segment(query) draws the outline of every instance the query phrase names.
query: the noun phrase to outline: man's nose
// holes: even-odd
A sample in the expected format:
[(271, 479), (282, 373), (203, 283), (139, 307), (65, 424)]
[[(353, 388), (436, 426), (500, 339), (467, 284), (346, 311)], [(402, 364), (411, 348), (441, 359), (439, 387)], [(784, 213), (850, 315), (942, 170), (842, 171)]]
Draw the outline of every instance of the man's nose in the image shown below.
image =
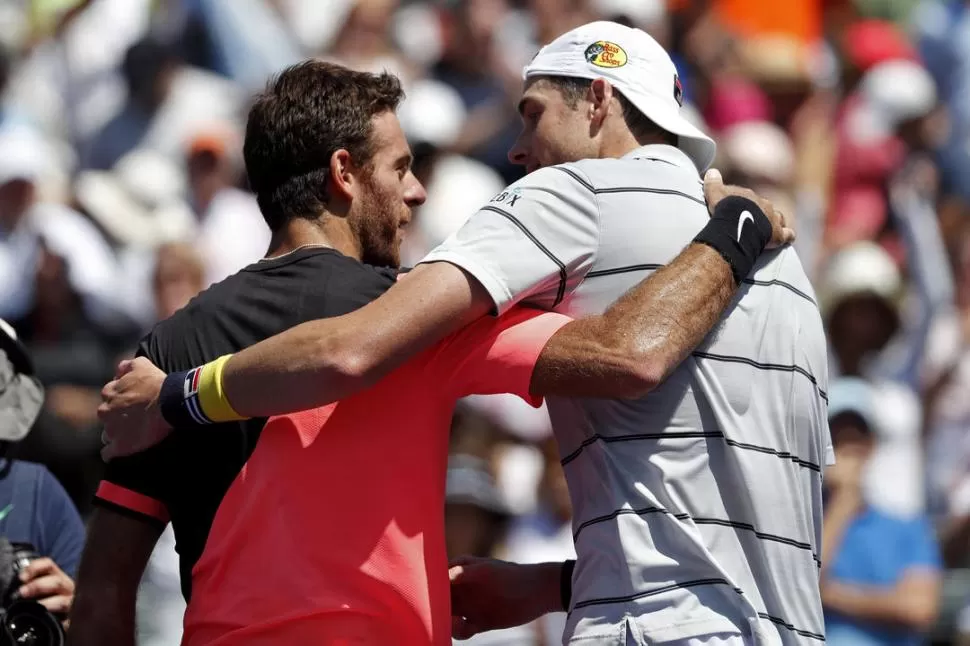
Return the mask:
[(525, 165), (528, 154), (527, 148), (524, 144), (522, 135), (520, 135), (508, 152), (508, 158), (511, 163), (519, 165)]
[(419, 206), (425, 202), (427, 197), (427, 193), (425, 188), (418, 179), (411, 174), (411, 182), (405, 192), (404, 197), (406, 204), (412, 207)]

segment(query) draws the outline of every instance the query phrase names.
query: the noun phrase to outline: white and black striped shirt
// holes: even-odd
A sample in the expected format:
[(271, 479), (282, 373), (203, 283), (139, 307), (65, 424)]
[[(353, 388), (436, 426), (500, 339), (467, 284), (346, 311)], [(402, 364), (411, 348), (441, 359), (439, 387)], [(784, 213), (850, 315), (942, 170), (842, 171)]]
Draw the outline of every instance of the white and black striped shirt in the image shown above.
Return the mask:
[[(641, 400), (549, 399), (548, 403), (574, 507), (574, 538), (578, 560), (573, 579), (573, 599), (564, 642), (594, 639), (597, 644), (624, 644), (631, 630), (653, 643), (717, 633), (749, 633), (761, 644), (822, 643), (824, 630), (818, 583), (822, 511), (821, 471), (829, 456), (826, 344), (813, 290), (793, 249), (765, 252), (717, 327), (663, 385)], [(683, 153), (670, 146), (650, 144), (620, 159), (585, 160), (535, 171), (494, 198), (459, 231), (423, 261), (450, 261), (474, 275), (491, 294), (500, 313), (519, 300), (576, 316), (598, 313), (654, 270), (671, 261), (709, 220), (698, 171)]]

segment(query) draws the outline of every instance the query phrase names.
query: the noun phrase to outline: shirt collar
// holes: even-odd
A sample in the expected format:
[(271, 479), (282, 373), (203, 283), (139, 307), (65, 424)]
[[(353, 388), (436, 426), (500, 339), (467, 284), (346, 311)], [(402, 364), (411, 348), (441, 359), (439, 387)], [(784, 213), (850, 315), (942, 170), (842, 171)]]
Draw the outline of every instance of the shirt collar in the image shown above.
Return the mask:
[(696, 173), (696, 167), (689, 157), (681, 150), (673, 146), (665, 144), (648, 144), (637, 148), (621, 158), (626, 159), (635, 159), (640, 158), (655, 159), (691, 169)]

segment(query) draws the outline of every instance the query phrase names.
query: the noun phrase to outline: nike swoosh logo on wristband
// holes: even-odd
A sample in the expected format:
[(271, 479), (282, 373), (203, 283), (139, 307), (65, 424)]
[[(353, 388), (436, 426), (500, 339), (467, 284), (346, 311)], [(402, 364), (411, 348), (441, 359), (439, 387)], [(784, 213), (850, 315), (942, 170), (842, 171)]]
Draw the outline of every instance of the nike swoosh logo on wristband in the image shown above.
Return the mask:
[(742, 213), (739, 219), (737, 233), (737, 239), (739, 243), (744, 225), (746, 221), (753, 221), (753, 215), (749, 211), (745, 210)]

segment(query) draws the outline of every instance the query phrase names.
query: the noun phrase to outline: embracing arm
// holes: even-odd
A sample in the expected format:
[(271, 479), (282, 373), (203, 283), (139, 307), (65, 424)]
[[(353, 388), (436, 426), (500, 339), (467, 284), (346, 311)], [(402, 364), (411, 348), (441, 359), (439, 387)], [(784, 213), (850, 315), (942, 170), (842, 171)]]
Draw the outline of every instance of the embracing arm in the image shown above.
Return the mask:
[[(468, 272), (447, 261), (422, 264), (377, 300), (348, 315), (303, 324), (242, 351), (186, 373), (166, 376), (146, 361), (125, 366), (120, 377), (105, 386), (100, 414), (111, 442), (102, 454), (107, 458), (143, 450), (168, 433), (162, 415), (174, 426), (279, 414), (325, 405), (358, 392), (427, 347), (494, 309), (496, 287), (487, 288)], [(550, 342), (537, 361), (530, 390), (535, 394), (620, 397), (636, 397), (655, 387), (712, 328), (765, 246), (777, 246), (790, 242), (795, 234), (784, 226), (784, 217), (751, 191), (722, 185), (718, 179), (704, 182), (708, 204), (716, 204), (712, 220), (670, 266), (649, 277), (600, 316), (566, 325)], [(137, 417), (140, 432), (118, 435), (113, 429), (129, 430)], [(507, 292), (522, 295), (519, 288)]]
[(736, 290), (731, 267), (719, 253), (707, 245), (693, 243), (669, 265), (638, 285), (612, 305), (603, 315), (570, 322), (552, 337), (541, 353), (535, 367), (530, 390), (533, 394), (590, 397), (640, 397), (656, 387), (710, 331), (730, 302)]
[(492, 306), (491, 298), (475, 279), (451, 263), (437, 262), (418, 266), (377, 300), (354, 312), (336, 318), (317, 320), (302, 324), (235, 354), (225, 365), (222, 382), (226, 397), (235, 411), (247, 417), (281, 414), (328, 404), (360, 391), (423, 350), (474, 320), (488, 313)]

